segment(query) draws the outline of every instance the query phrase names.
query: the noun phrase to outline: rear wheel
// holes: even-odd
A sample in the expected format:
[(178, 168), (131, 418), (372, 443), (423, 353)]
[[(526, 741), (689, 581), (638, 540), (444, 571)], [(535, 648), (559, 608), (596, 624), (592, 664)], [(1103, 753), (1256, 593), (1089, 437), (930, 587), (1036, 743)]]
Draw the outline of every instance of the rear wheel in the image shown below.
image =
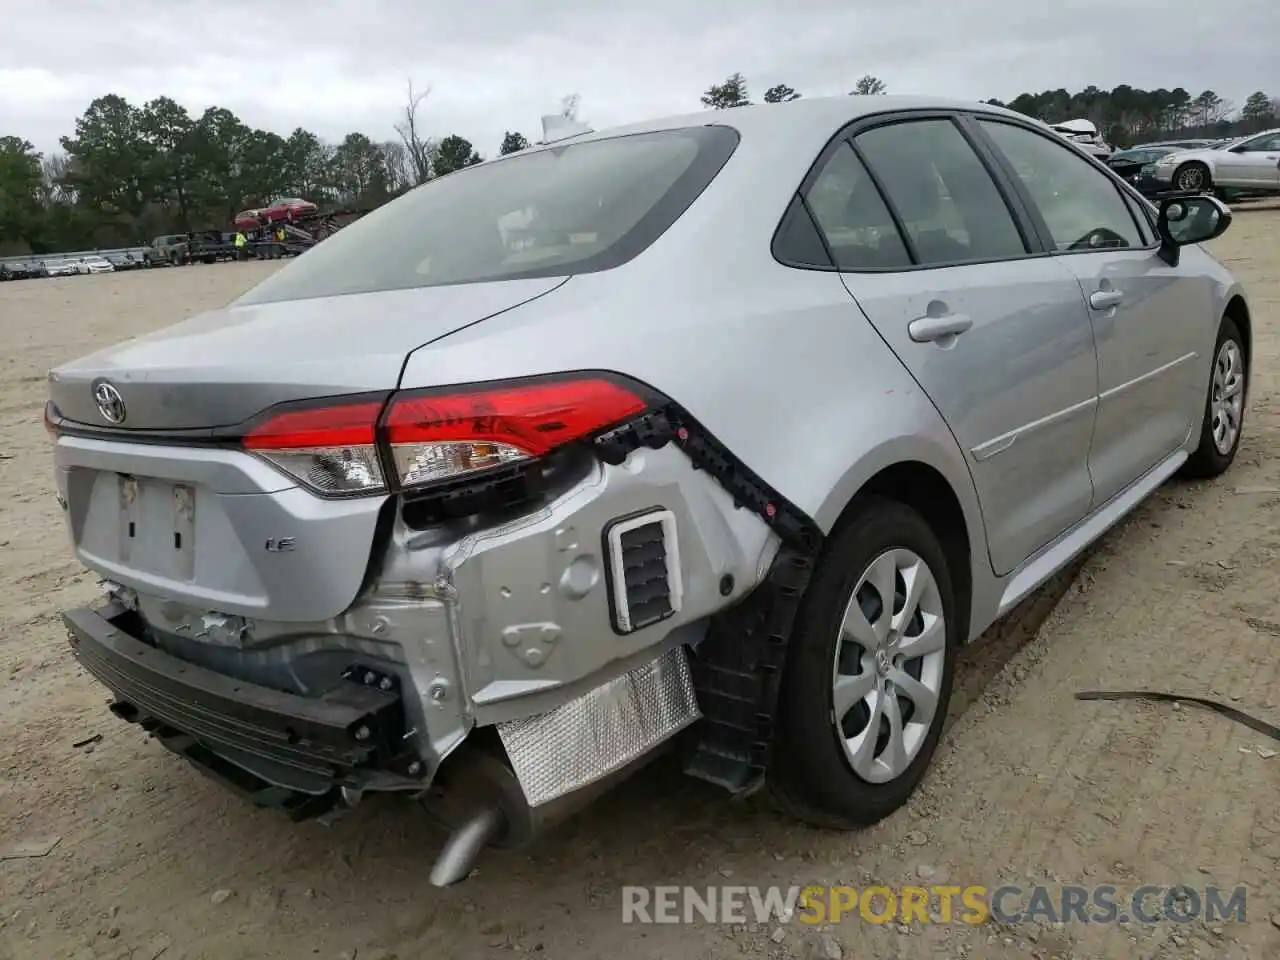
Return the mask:
[(792, 815), (817, 826), (848, 829), (877, 822), (904, 804), (925, 774), (940, 736), (951, 693), (956, 648), (961, 634), (949, 571), (941, 544), (921, 516), (901, 503), (877, 497), (860, 501), (826, 544), (797, 621), (780, 693), (771, 782), (776, 798)]
[(1235, 459), (1242, 433), (1246, 397), (1247, 365), (1243, 339), (1235, 322), (1229, 317), (1223, 317), (1215, 347), (1211, 376), (1207, 394), (1199, 444), (1180, 472), (1189, 477), (1206, 478), (1218, 476), (1227, 470)]
[(1212, 190), (1212, 180), (1210, 172), (1206, 165), (1198, 161), (1192, 161), (1178, 167), (1174, 174), (1173, 182), (1176, 189), (1186, 192), (1200, 192)]

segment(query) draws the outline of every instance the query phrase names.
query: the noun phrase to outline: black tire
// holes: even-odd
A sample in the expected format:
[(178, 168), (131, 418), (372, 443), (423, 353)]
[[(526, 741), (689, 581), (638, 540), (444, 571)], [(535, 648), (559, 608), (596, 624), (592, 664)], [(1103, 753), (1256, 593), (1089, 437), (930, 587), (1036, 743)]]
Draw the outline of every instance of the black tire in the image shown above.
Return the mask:
[[(1210, 378), (1205, 397), (1202, 426), (1198, 446), (1180, 470), (1181, 475), (1188, 478), (1205, 479), (1215, 477), (1225, 472), (1234, 461), (1244, 430), (1244, 419), (1247, 408), (1249, 371), (1248, 366), (1249, 359), (1241, 333), (1231, 317), (1223, 317), (1210, 361)], [(1219, 450), (1214, 438), (1213, 398), (1215, 389), (1214, 380), (1214, 371), (1224, 347), (1229, 342), (1233, 342), (1241, 360), (1244, 383), (1241, 393), (1240, 416), (1234, 440), (1228, 451), (1224, 453)]]
[[(1211, 174), (1207, 166), (1199, 161), (1191, 161), (1179, 166), (1174, 173), (1172, 183), (1174, 188), (1181, 191), (1207, 193), (1214, 189)], [(1183, 183), (1184, 178), (1190, 181), (1194, 180), (1195, 185), (1185, 187)], [(1194, 176), (1198, 173), (1198, 178)]]
[[(902, 807), (921, 781), (940, 738), (952, 690), (956, 653), (963, 631), (956, 618), (957, 607), (945, 554), (935, 534), (919, 514), (902, 503), (880, 497), (865, 497), (856, 502), (826, 542), (798, 615), (779, 692), (778, 715), (771, 759), (770, 788), (779, 805), (792, 816), (817, 827), (849, 830), (875, 823)], [(864, 572), (875, 558), (893, 547), (910, 549), (931, 568), (937, 585), (945, 622), (945, 648), (937, 709), (917, 754), (897, 778), (877, 785), (857, 775), (848, 762), (834, 725), (832, 677), (842, 617)]]

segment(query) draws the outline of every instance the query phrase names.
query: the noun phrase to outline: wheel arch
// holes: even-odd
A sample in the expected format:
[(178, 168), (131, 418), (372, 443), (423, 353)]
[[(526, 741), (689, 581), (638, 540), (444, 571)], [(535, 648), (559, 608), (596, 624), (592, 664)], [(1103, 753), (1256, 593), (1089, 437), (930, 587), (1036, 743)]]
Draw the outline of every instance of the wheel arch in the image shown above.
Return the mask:
[(1245, 370), (1247, 383), (1252, 370), (1253, 333), (1250, 312), (1246, 301), (1240, 293), (1235, 293), (1228, 302), (1222, 316), (1231, 318), (1235, 323), (1242, 337), (1246, 363)]
[(923, 456), (905, 456), (881, 465), (864, 477), (843, 501), (833, 516), (830, 507), (824, 511), (831, 521), (820, 525), (829, 531), (837, 530), (853, 512), (855, 505), (867, 496), (875, 495), (900, 502), (918, 512), (938, 537), (946, 557), (956, 601), (959, 622), (966, 626), (961, 643), (968, 642), (973, 633), (973, 605), (975, 578), (982, 575), (981, 565), (986, 557), (985, 531), (971, 480), (965, 468), (958, 484), (954, 469), (949, 470)]
[(1176, 181), (1179, 171), (1188, 166), (1197, 165), (1203, 168), (1206, 172), (1208, 179), (1210, 185), (1216, 185), (1216, 166), (1211, 158), (1199, 156), (1193, 156), (1178, 163), (1174, 168), (1172, 176), (1173, 178), (1172, 183), (1176, 188)]

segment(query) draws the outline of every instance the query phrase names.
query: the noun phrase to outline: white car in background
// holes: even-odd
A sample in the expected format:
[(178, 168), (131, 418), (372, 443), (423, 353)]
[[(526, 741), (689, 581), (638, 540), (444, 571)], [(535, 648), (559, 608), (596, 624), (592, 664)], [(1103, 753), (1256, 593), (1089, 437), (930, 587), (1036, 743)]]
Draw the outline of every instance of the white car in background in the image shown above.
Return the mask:
[(115, 268), (113, 264), (103, 256), (97, 255), (87, 255), (79, 258), (73, 262), (74, 272), (78, 274), (92, 274), (114, 272)]
[(114, 272), (114, 267), (106, 258), (99, 255), (87, 255), (82, 257), (52, 258), (41, 261), (41, 272), (43, 276), (51, 277)]
[(1112, 153), (1113, 149), (1100, 135), (1095, 125), (1087, 119), (1073, 119), (1050, 125), (1051, 129), (1056, 133), (1079, 146), (1082, 150), (1101, 161), (1105, 161)]
[(1254, 194), (1280, 193), (1280, 128), (1273, 128), (1218, 147), (1179, 151), (1163, 157), (1155, 164), (1153, 175), (1157, 181), (1179, 191), (1204, 192), (1223, 189)]

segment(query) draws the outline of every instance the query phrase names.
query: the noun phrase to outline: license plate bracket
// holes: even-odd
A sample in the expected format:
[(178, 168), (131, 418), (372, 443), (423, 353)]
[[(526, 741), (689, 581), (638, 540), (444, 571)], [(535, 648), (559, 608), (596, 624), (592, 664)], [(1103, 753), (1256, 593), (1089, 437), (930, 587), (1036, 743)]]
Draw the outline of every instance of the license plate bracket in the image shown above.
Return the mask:
[(196, 489), (189, 485), (118, 474), (119, 518), (118, 555), (122, 563), (170, 578), (190, 582), (194, 580), (196, 507), (197, 503)]

